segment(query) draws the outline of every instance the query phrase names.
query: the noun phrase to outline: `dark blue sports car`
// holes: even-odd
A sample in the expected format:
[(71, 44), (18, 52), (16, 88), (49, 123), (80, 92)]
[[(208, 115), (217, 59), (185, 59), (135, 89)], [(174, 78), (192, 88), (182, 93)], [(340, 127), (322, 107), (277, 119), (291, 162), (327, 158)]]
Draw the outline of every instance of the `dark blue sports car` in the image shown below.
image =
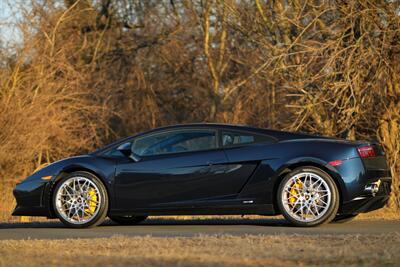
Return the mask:
[(143, 221), (150, 215), (242, 215), (247, 214), (270, 215), (283, 214), (286, 219), (296, 226), (314, 226), (334, 220), (339, 221), (349, 220), (358, 214), (383, 207), (388, 199), (390, 191), (391, 177), (381, 145), (374, 142), (345, 140), (242, 126), (214, 124), (190, 124), (159, 128), (121, 140), (89, 154), (65, 159), (54, 163), (33, 174), (15, 187), (14, 194), (18, 204), (12, 215), (57, 217), (67, 226), (79, 228), (94, 226), (100, 224), (106, 216), (120, 224), (133, 224)]

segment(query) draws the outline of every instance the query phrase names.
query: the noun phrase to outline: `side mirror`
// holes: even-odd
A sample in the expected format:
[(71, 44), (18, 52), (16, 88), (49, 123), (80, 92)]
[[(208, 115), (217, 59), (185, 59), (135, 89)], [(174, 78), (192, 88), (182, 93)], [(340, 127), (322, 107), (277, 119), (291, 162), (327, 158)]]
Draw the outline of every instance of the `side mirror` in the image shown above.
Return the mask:
[(117, 149), (119, 151), (124, 155), (130, 158), (136, 162), (140, 160), (140, 157), (134, 153), (133, 154), (132, 148), (132, 144), (129, 142), (128, 142), (120, 145)]

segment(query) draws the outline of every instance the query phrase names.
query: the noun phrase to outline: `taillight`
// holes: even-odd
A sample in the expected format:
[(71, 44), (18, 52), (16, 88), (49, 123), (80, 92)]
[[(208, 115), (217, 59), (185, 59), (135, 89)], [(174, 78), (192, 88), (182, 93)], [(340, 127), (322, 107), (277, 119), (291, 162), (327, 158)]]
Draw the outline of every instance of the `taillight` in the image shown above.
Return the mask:
[(374, 148), (370, 145), (366, 146), (365, 146), (357, 148), (359, 154), (361, 158), (375, 157), (376, 155)]

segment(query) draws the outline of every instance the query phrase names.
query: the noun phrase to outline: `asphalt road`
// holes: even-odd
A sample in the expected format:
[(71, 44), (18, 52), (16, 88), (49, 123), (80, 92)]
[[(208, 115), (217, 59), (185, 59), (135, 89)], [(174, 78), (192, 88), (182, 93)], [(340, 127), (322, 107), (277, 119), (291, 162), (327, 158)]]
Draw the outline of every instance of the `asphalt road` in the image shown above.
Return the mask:
[(66, 228), (58, 222), (0, 224), (0, 240), (13, 239), (57, 239), (80, 238), (101, 238), (117, 236), (130, 236), (130, 237), (150, 235), (160, 237), (170, 237), (183, 236), (187, 237), (199, 235), (219, 235), (223, 234), (236, 235), (263, 235), (286, 234), (312, 235), (329, 234), (335, 235), (340, 234), (387, 234), (396, 232), (400, 234), (400, 221), (376, 220), (358, 220), (341, 224), (329, 224), (317, 227), (309, 228), (304, 228), (292, 227), (283, 220), (279, 219), (219, 219), (187, 220), (159, 219), (155, 218), (138, 225), (132, 226), (121, 226), (108, 221), (97, 227), (89, 229), (72, 229)]

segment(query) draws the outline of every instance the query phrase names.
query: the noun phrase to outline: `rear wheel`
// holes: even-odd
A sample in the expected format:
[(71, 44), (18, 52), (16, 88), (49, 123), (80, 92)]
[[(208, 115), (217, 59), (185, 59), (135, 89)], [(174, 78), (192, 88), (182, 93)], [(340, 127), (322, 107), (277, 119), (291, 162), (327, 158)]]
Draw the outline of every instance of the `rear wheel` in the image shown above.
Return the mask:
[(329, 222), (334, 218), (338, 210), (339, 204), (339, 197), (338, 190), (334, 181), (326, 172), (314, 167), (300, 167), (286, 175), (280, 184), (277, 194), (277, 202), (280, 210), (286, 219), (296, 226), (314, 226)]
[(108, 208), (108, 198), (106, 190), (102, 182), (97, 177), (90, 173), (84, 172), (73, 172), (60, 180), (55, 189), (53, 196), (53, 207), (58, 218), (66, 225), (73, 228), (83, 228), (96, 226), (102, 222), (106, 216)]
[(147, 219), (147, 216), (137, 216), (132, 215), (128, 216), (109, 216), (110, 219), (115, 222), (122, 225), (134, 225), (139, 223)]

